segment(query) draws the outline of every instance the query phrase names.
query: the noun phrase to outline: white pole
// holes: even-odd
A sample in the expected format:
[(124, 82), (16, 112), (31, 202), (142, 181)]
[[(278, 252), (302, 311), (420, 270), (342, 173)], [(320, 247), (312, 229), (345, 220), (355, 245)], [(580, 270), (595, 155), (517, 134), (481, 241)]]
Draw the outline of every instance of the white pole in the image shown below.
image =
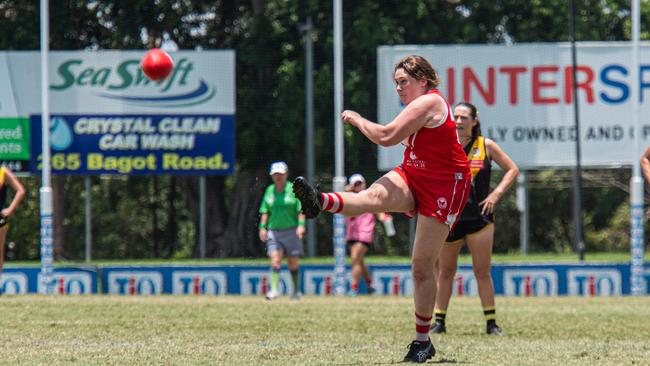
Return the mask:
[[(343, 127), (340, 114), (343, 110), (343, 52), (342, 45), (343, 41), (342, 18), (342, 4), (341, 0), (334, 0), (333, 8), (334, 12), (334, 116), (335, 138), (335, 175), (333, 179), (333, 191), (344, 191), (345, 182), (344, 169), (344, 154)], [(345, 231), (345, 224), (343, 215), (335, 214), (333, 226), (334, 234), (333, 238), (334, 242), (334, 257), (335, 261), (334, 272), (335, 278), (334, 289), (335, 295), (343, 295), (345, 291), (346, 278), (345, 273), (345, 258), (346, 254)]]
[(517, 179), (516, 198), (517, 208), (520, 214), (520, 253), (525, 256), (528, 255), (529, 247), (529, 239), (528, 235), (529, 229), (529, 219), (528, 180), (527, 171), (522, 169)]
[(631, 90), (633, 125), (635, 129), (634, 140), (635, 138), (635, 154), (633, 158), (633, 174), (631, 180), (631, 269), (630, 283), (632, 295), (641, 295), (645, 292), (641, 285), (643, 273), (644, 251), (643, 206), (643, 198), (644, 184), (641, 172), (639, 160), (642, 153), (641, 140), (640, 110), (639, 71), (640, 5), (638, 0), (632, 0), (632, 59), (630, 76), (634, 86)]
[(52, 234), (52, 193), (50, 171), (50, 147), (49, 100), (49, 73), (48, 68), (49, 46), (49, 9), (47, 0), (40, 0), (40, 15), (41, 30), (40, 35), (41, 57), (41, 110), (42, 132), (42, 185), (40, 189), (41, 240), (41, 291), (47, 294), (52, 294), (54, 289), (53, 273), (54, 271), (53, 263)]

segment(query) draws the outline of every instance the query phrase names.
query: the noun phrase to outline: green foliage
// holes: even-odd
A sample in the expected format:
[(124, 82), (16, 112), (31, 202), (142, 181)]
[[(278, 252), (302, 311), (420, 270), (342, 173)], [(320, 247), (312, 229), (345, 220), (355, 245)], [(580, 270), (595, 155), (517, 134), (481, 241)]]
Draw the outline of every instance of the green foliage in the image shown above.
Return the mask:
[[(341, 111), (333, 111), (333, 23), (331, 2), (308, 0), (254, 0), (249, 2), (193, 0), (145, 1), (50, 1), (50, 47), (54, 50), (144, 49), (159, 45), (164, 38), (175, 41), (181, 49), (209, 49), (230, 48), (236, 50), (237, 86), (236, 173), (230, 178), (213, 177), (208, 179), (208, 252), (210, 256), (264, 256), (263, 247), (256, 238), (256, 210), (262, 190), (269, 182), (266, 169), (271, 161), (286, 160), (293, 176), (304, 173), (304, 34), (297, 28), (306, 15), (313, 19), (314, 63), (315, 147), (317, 178), (325, 190), (330, 189), (334, 161), (333, 143), (335, 115)], [(376, 75), (378, 45), (554, 42), (570, 40), (568, 2), (562, 0), (436, 1), (432, 0), (372, 1), (343, 1), (345, 108), (353, 109), (376, 121), (377, 79), (391, 75)], [(196, 177), (92, 178), (94, 258), (174, 257), (197, 256), (198, 189)], [(567, 172), (549, 170), (532, 173), (536, 176), (531, 193), (531, 251), (567, 252), (572, 241), (571, 188), (566, 179), (556, 185), (556, 176)], [(587, 249), (592, 250), (626, 250), (628, 232), (626, 191), (619, 186), (585, 188), (583, 199)], [(630, 2), (621, 0), (576, 0), (578, 41), (620, 41), (630, 39)], [(34, 2), (0, 0), (0, 50), (34, 50), (39, 48), (38, 5)], [(64, 177), (54, 184), (63, 184), (63, 257), (76, 259), (83, 258), (84, 193), (82, 177)], [(28, 259), (38, 257), (38, 181), (27, 179), (28, 195), (14, 220), (9, 238), (17, 243), (15, 258)], [(376, 170), (377, 147), (352, 128), (345, 127), (346, 174), (361, 172), (370, 182), (384, 173)], [(512, 252), (519, 247), (519, 220), (512, 188), (498, 204), (495, 252)], [(399, 214), (394, 218), (398, 233), (385, 249), (402, 256), (408, 253), (408, 221)], [(331, 254), (331, 217), (324, 215), (318, 219), (318, 254)], [(650, 39), (650, 3), (642, 2), (642, 39)]]

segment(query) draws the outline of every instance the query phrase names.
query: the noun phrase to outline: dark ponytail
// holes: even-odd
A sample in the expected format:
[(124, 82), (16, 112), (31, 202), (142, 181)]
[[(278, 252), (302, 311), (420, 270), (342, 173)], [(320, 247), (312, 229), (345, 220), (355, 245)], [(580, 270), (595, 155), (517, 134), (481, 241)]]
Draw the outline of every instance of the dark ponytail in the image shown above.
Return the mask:
[(461, 102), (456, 105), (456, 107), (464, 107), (470, 110), (470, 114), (472, 118), (473, 119), (477, 121), (476, 125), (472, 127), (472, 140), (479, 136), (482, 136), (482, 134), (480, 126), (480, 121), (478, 118), (478, 111), (476, 107), (472, 104), (468, 102)]

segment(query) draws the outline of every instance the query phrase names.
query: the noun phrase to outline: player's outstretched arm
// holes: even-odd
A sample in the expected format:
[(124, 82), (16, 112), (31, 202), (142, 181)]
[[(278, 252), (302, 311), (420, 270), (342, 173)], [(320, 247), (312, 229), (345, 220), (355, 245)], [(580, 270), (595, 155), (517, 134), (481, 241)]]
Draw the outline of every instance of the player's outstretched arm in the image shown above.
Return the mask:
[(485, 141), (488, 156), (498, 164), (501, 169), (505, 172), (500, 182), (488, 196), (480, 204), (482, 208), (482, 215), (493, 213), (495, 205), (505, 192), (510, 188), (517, 178), (519, 174), (519, 169), (509, 156), (501, 149), (497, 143), (490, 139), (486, 138)]
[(6, 217), (11, 216), (19, 204), (23, 200), (25, 193), (25, 189), (21, 182), (14, 176), (10, 169), (5, 168), (5, 179), (15, 192), (15, 194), (11, 203), (8, 207), (2, 210), (2, 215)]
[(411, 135), (431, 121), (439, 121), (444, 116), (446, 105), (440, 96), (433, 94), (427, 94), (419, 97), (407, 105), (394, 120), (385, 125), (379, 124), (368, 120), (355, 111), (347, 110), (342, 113), (342, 118), (344, 122), (354, 126), (370, 140), (376, 144), (383, 146), (392, 146), (399, 143)]

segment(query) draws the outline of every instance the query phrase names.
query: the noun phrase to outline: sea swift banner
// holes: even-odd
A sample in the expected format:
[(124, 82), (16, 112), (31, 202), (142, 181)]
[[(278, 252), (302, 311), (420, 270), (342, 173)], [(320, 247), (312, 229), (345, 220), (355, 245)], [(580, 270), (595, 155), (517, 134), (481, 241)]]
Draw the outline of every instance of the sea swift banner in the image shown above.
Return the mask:
[[(150, 81), (144, 76), (139, 64), (146, 51), (103, 50), (99, 51), (54, 51), (50, 53), (49, 64), (50, 113), (55, 114), (217, 114), (235, 115), (235, 53), (231, 50), (205, 51), (180, 51), (170, 53), (175, 63), (174, 71), (165, 79), (159, 82)], [(41, 102), (40, 57), (38, 52), (0, 52), (0, 117), (13, 117), (40, 114)]]
[[(180, 51), (170, 53), (176, 64), (171, 74), (159, 83), (145, 78), (139, 64), (146, 51), (103, 50), (99, 51), (52, 51), (49, 60), (49, 90), (51, 121), (52, 168), (54, 174), (199, 174), (227, 175), (232, 174), (234, 163), (235, 70), (235, 54), (233, 50), (201, 51)], [(42, 131), (40, 122), (41, 100), (40, 58), (38, 51), (16, 52), (0, 52), (0, 118), (10, 118), (0, 121), (5, 126), (15, 119), (27, 125), (31, 117), (31, 171), (38, 172), (40, 168)], [(24, 136), (29, 140), (29, 127)], [(16, 151), (14, 143), (11, 151)]]
[[(493, 139), (523, 168), (552, 167), (569, 167), (575, 164), (575, 142), (577, 133), (574, 124), (571, 51), (569, 43), (542, 43), (541, 44), (432, 46), (387, 46), (378, 48), (378, 114), (380, 122), (385, 123), (393, 119), (402, 109), (392, 79), (393, 67), (401, 57), (412, 54), (422, 55), (432, 63), (442, 81), (439, 88), (452, 106), (461, 101), (469, 101), (477, 106), (483, 134)], [(581, 43), (577, 47), (577, 76), (580, 123), (581, 161), (584, 166), (601, 167), (637, 164), (642, 151), (635, 151), (631, 96), (632, 88), (638, 88), (641, 102), (641, 116), (647, 116), (650, 112), (648, 100), (650, 93), (650, 46), (641, 46), (639, 80), (631, 80), (631, 49), (628, 43), (618, 42)], [(400, 146), (379, 149), (379, 169), (388, 170), (401, 162), (403, 150)], [(650, 143), (650, 120), (641, 117), (641, 134), (643, 149)]]
[[(231, 175), (234, 168), (234, 124), (233, 117), (229, 115), (84, 115), (51, 115), (51, 166), (53, 174), (113, 174), (136, 175), (164, 174), (177, 175)], [(41, 116), (32, 116), (32, 144), (33, 148), (32, 165), (34, 173), (39, 173), (41, 166)]]

